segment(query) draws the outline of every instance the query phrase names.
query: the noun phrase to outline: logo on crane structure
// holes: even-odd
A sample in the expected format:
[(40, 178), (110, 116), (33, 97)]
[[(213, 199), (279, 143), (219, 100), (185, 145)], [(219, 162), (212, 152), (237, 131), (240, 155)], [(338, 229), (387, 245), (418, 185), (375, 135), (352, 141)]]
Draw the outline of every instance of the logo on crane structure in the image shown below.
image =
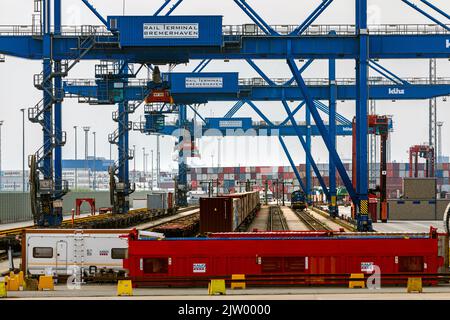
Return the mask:
[(450, 47), (450, 39), (447, 39), (446, 42), (446, 48), (449, 49)]
[(405, 94), (405, 90), (404, 89), (394, 88), (389, 88), (388, 93), (391, 95), (403, 95)]

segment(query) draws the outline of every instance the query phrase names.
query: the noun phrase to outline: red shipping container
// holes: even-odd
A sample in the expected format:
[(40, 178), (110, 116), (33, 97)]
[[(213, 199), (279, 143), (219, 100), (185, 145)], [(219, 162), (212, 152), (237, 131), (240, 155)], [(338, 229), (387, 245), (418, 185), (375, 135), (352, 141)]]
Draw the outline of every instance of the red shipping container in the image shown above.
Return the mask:
[(270, 174), (272, 174), (272, 168), (270, 167), (260, 167), (260, 169), (261, 173)]
[(224, 180), (224, 173), (219, 173), (218, 176), (219, 180)]
[(292, 172), (288, 172), (284, 174), (286, 180), (287, 179), (294, 179), (294, 173)]
[(240, 167), (240, 173), (246, 173), (246, 167)]

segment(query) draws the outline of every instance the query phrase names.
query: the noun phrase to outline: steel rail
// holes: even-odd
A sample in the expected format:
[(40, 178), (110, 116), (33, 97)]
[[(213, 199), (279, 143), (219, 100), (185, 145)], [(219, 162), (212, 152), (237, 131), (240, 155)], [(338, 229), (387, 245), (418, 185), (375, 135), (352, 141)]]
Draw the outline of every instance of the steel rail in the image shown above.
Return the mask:
[(294, 211), (296, 215), (310, 230), (317, 231), (324, 231), (322, 230), (329, 231), (333, 231), (331, 228), (322, 222), (306, 211), (300, 210), (296, 210)]

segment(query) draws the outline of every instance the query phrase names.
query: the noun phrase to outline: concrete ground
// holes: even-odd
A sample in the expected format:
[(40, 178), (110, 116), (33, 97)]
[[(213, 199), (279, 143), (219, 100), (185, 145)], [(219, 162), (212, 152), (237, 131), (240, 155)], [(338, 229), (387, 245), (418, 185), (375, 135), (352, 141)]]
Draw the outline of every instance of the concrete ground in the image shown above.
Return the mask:
[[(380, 223), (382, 222), (373, 223), (373, 227), (375, 231), (380, 232), (427, 232), (430, 230), (430, 226), (437, 228), (439, 232), (445, 232), (444, 227), (443, 221), (439, 220), (427, 221), (422, 220), (420, 221), (394, 220), (390, 220), (386, 223)], [(339, 206), (339, 215), (351, 216), (351, 207), (347, 207)]]
[(373, 228), (378, 232), (406, 232), (404, 231), (411, 232), (429, 232), (431, 226), (438, 228), (438, 232), (445, 232), (444, 227), (443, 221), (389, 221), (386, 223), (373, 223)]
[[(1, 260), (0, 263), (0, 275), (7, 273), (9, 270), (9, 260)], [(22, 258), (13, 258), (14, 266), (14, 268), (18, 269), (20, 267), (21, 259)], [(1, 275), (0, 278), (1, 280)]]
[(263, 205), (262, 205), (260, 210), (257, 213), (255, 217), (250, 225), (247, 230), (250, 232), (254, 230), (262, 231), (266, 230), (269, 213), (269, 206)]
[(68, 289), (65, 284), (56, 285), (54, 291), (24, 291), (8, 292), (9, 299), (84, 299), (117, 299), (124, 300), (128, 299), (175, 300), (284, 300), (375, 300), (394, 300), (399, 299), (424, 300), (433, 299), (450, 300), (450, 286), (424, 287), (422, 293), (406, 293), (406, 287), (396, 287), (382, 288), (377, 290), (361, 289), (335, 288), (312, 288), (308, 287), (288, 288), (250, 288), (243, 290), (239, 289), (235, 290), (227, 289), (226, 295), (222, 296), (209, 296), (206, 288), (183, 288), (179, 289), (167, 288), (134, 288), (132, 297), (118, 297), (116, 291), (116, 285), (82, 285), (80, 289)]

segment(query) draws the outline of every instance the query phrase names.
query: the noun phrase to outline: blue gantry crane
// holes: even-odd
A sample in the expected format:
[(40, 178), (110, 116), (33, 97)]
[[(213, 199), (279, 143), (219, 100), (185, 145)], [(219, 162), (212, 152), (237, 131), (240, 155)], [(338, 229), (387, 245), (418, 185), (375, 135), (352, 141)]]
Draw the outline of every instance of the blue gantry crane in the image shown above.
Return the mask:
[[(306, 105), (307, 117), (311, 116), (330, 154), (330, 159), (340, 175), (357, 209), (358, 231), (371, 231), (371, 223), (368, 213), (367, 140), (367, 103), (370, 96), (368, 73), (371, 62), (380, 59), (394, 59), (417, 58), (421, 59), (446, 58), (450, 57), (450, 27), (439, 19), (406, 0), (401, 1), (433, 21), (436, 25), (411, 26), (405, 25), (367, 26), (367, 0), (355, 0), (355, 20), (348, 25), (332, 26), (313, 26), (314, 21), (331, 5), (332, 0), (322, 1), (306, 20), (297, 26), (271, 26), (244, 0), (233, 0), (254, 23), (236, 26), (224, 26), (220, 16), (169, 16), (182, 1), (177, 0), (164, 16), (157, 16), (173, 2), (167, 0), (154, 16), (110, 16), (105, 19), (87, 0), (81, 0), (100, 20), (104, 26), (72, 26), (66, 29), (61, 27), (61, 0), (35, 0), (35, 7), (38, 18), (28, 27), (5, 26), (0, 29), (0, 52), (7, 55), (44, 61), (42, 76), (36, 77), (38, 86), (43, 92), (43, 99), (30, 113), (30, 119), (42, 125), (44, 140), (41, 150), (31, 157), (33, 196), (33, 212), (37, 223), (41, 225), (57, 225), (61, 219), (61, 199), (67, 190), (61, 176), (61, 148), (65, 141), (62, 128), (61, 109), (61, 80), (80, 60), (112, 60), (143, 64), (169, 64), (186, 63), (193, 59), (234, 59), (238, 60), (275, 59), (285, 60), (297, 85), (291, 90), (300, 92)], [(350, 59), (356, 61), (356, 141), (357, 159), (356, 172), (357, 182), (354, 188), (336, 151), (334, 129), (326, 127), (315, 103), (313, 95), (296, 63), (296, 59)], [(427, 1), (426, 5), (439, 15), (446, 13)], [(292, 119), (292, 112), (285, 107), (286, 114)], [(402, 94), (400, 90), (394, 90), (393, 94)], [(286, 101), (288, 97), (282, 97), (281, 102)], [(303, 139), (298, 130), (299, 140)], [(294, 121), (292, 125), (298, 128)]]
[[(253, 130), (266, 132), (270, 135), (274, 132), (279, 132), (280, 136), (297, 136), (297, 131), (306, 136), (305, 147), (310, 151), (311, 135), (319, 135), (317, 126), (304, 123), (296, 130), (294, 126), (288, 125), (290, 117), (278, 125), (273, 124), (256, 105), (255, 101), (285, 101), (282, 96), (286, 91), (295, 87), (294, 79), (270, 79), (253, 61), (248, 60), (262, 78), (238, 79), (238, 73), (197, 73), (206, 67), (209, 61), (202, 60), (192, 73), (171, 73), (162, 75), (163, 82), (155, 83), (148, 79), (135, 80), (121, 90), (120, 98), (140, 101), (152, 99), (151, 91), (164, 92), (178, 105), (174, 109), (172, 103), (155, 107), (151, 105), (145, 106), (146, 122), (133, 124), (135, 129), (145, 133), (171, 134), (181, 127), (189, 130), (191, 138), (194, 131), (193, 123), (187, 128), (184, 115), (187, 105), (205, 103), (209, 101), (238, 101), (221, 119), (203, 119), (194, 108), (190, 107), (204, 122), (203, 133), (225, 134), (230, 130)], [(450, 81), (442, 78), (436, 83), (430, 84), (424, 79), (419, 78), (403, 80), (375, 62), (385, 71), (379, 73), (384, 77), (370, 78), (371, 90), (370, 98), (374, 100), (411, 99), (425, 99), (432, 96), (450, 95)], [(337, 99), (346, 100), (356, 100), (355, 79), (335, 79), (335, 61), (330, 59), (330, 78), (305, 79), (309, 89), (314, 92), (315, 104), (317, 108), (329, 116), (334, 115), (335, 120), (330, 118), (329, 123), (338, 120), (338, 124), (334, 129), (333, 135), (352, 135), (351, 121), (333, 111)], [(116, 101), (117, 91), (113, 84), (103, 85), (91, 80), (78, 79), (66, 81), (63, 86), (67, 96), (76, 96), (87, 102), (94, 104), (108, 104)], [(247, 103), (264, 120), (264, 124), (252, 125), (252, 118), (236, 119), (231, 117)], [(328, 189), (319, 173), (318, 179), (329, 197), (330, 203), (335, 203), (335, 170), (330, 160), (330, 171), (331, 181)], [(188, 79), (205, 82), (220, 81), (222, 88), (195, 88), (186, 84)], [(175, 125), (164, 125), (164, 113), (172, 113), (179, 112), (179, 123)], [(185, 160), (179, 162), (179, 186), (185, 186), (186, 175)], [(305, 193), (311, 194), (311, 179), (307, 169)], [(289, 98), (296, 101), (304, 98), (295, 90)], [(178, 205), (186, 203), (181, 187), (180, 188)], [(330, 213), (334, 216), (338, 215), (337, 205), (330, 205)], [(303, 100), (292, 113), (293, 117), (304, 105)], [(329, 100), (330, 109), (319, 100)], [(311, 158), (307, 157), (307, 167), (310, 168)], [(292, 162), (289, 152), (285, 149), (288, 159)], [(308, 61), (305, 65), (304, 69), (310, 65), (312, 61)], [(228, 127), (219, 127), (222, 122)], [(314, 172), (318, 172), (313, 161)], [(181, 160), (183, 150), (179, 151)], [(279, 141), (284, 146), (283, 139)]]

